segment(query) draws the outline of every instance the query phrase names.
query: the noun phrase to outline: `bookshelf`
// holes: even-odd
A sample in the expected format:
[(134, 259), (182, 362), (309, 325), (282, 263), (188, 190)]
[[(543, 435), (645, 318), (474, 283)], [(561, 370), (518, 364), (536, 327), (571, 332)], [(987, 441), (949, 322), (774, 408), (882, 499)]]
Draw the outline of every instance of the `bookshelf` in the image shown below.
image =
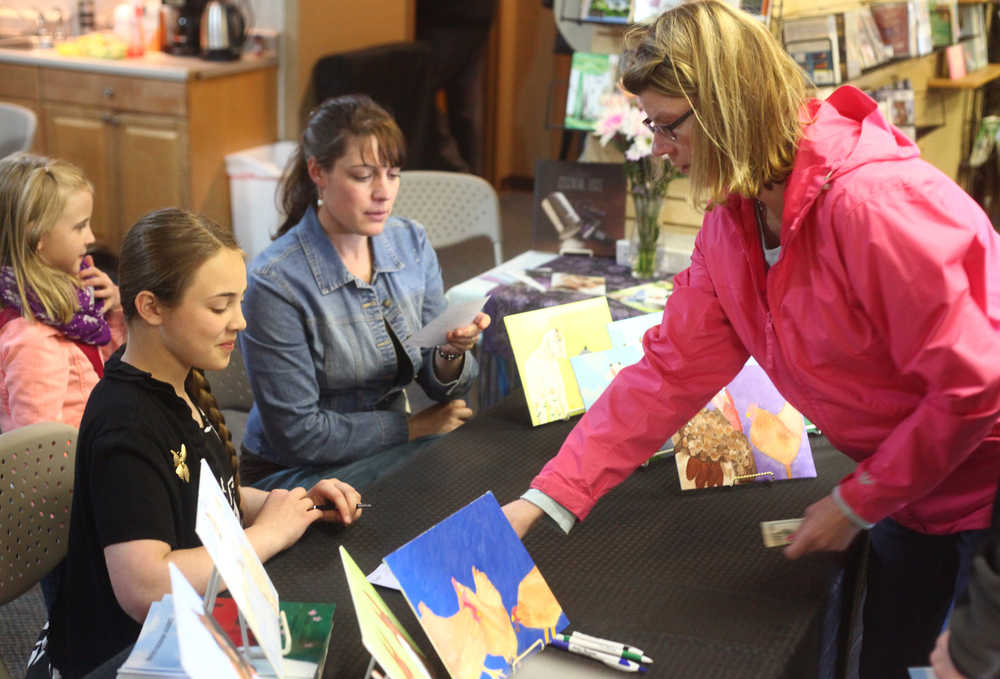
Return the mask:
[(932, 78), (928, 80), (927, 85), (928, 89), (943, 89), (972, 90), (977, 89), (996, 79), (1000, 78), (1000, 63), (991, 63), (984, 68), (974, 71), (959, 79), (939, 78)]

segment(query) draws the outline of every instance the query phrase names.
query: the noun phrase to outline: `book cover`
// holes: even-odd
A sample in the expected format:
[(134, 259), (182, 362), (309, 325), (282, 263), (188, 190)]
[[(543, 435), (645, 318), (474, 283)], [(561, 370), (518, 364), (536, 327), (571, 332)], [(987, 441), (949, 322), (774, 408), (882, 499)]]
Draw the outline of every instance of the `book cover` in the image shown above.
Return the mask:
[(622, 163), (587, 163), (547, 160), (537, 160), (535, 171), (533, 226), (533, 248), (555, 250), (565, 246), (588, 249), (598, 256), (614, 256), (616, 240), (624, 238), (625, 225), (626, 182)]
[(967, 75), (964, 49), (962, 43), (951, 45), (945, 49), (945, 59), (947, 66), (947, 75), (949, 79), (957, 80), (962, 78)]
[(953, 0), (932, 0), (929, 7), (931, 35), (933, 47), (944, 47), (956, 42), (958, 17), (957, 1)]
[(600, 23), (623, 24), (628, 23), (631, 6), (631, 0), (581, 0), (581, 20)]
[[(325, 663), (333, 622), (333, 615), (336, 607), (334, 603), (279, 601), (280, 616), (286, 624), (283, 650), (283, 665), (286, 669), (293, 663), (300, 663), (304, 669), (297, 670), (296, 676), (319, 676)], [(223, 631), (237, 648), (242, 645), (242, 638), (238, 617), (238, 607), (233, 599), (221, 596), (216, 599), (213, 610), (213, 616)], [(252, 645), (258, 644), (252, 632), (248, 630), (248, 642)]]
[(413, 639), (388, 607), (343, 546), (339, 549), (364, 646), (390, 679), (430, 679), (431, 673), (427, 667), (426, 658), (416, 645)]
[(803, 417), (779, 393), (761, 367), (751, 360), (730, 383), (672, 437), (682, 490), (760, 481), (815, 477), (816, 471)]
[(910, 10), (907, 2), (872, 3), (869, 8), (880, 33), (882, 41), (892, 48), (893, 56), (897, 58), (915, 56), (911, 53), (910, 38)]
[(591, 351), (602, 351), (612, 347), (605, 327), (612, 320), (606, 297), (596, 297), (591, 299), (505, 316), (504, 320), (533, 426), (567, 418), (584, 411), (584, 405), (570, 361), (570, 357)]
[(568, 129), (593, 130), (603, 110), (602, 96), (615, 92), (618, 56), (614, 55), (574, 52), (572, 56), (570, 76), (566, 102), (564, 126)]
[(784, 39), (787, 51), (803, 69), (816, 85), (835, 85), (842, 82), (840, 51), (836, 17), (832, 15), (785, 20), (784, 25)]
[(630, 344), (616, 347), (602, 351), (586, 353), (574, 356), (570, 360), (585, 409), (589, 409), (622, 369), (639, 361), (643, 356), (642, 345)]
[(616, 300), (628, 306), (644, 312), (651, 313), (664, 310), (667, 299), (673, 287), (671, 282), (663, 280), (638, 285), (612, 292), (607, 294), (608, 298)]
[(406, 599), (453, 679), (491, 679), (512, 674), (526, 657), (541, 650), (569, 621), (545, 580), (506, 518), (492, 493), (488, 492), (386, 556), (384, 560), (398, 581)]
[(642, 345), (642, 339), (648, 329), (662, 322), (663, 312), (659, 311), (611, 322), (608, 326), (609, 337), (613, 347), (618, 347), (632, 345)]

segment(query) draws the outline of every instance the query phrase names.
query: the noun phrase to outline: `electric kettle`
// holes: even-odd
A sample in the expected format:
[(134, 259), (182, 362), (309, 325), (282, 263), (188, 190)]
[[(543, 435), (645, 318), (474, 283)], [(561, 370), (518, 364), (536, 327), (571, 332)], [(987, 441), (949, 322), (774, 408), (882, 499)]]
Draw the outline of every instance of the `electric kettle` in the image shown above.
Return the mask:
[(231, 0), (211, 0), (205, 5), (200, 22), (200, 38), (201, 58), (209, 60), (225, 61), (239, 59), (242, 47), (250, 27), (249, 9), (243, 1), (238, 3)]

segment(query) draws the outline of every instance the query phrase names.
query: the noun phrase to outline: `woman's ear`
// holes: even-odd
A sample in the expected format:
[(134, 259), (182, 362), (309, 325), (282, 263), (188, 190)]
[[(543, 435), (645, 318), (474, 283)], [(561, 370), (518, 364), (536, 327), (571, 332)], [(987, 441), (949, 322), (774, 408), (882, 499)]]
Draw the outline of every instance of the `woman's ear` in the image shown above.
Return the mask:
[(318, 192), (322, 187), (322, 185), (325, 181), (324, 174), (324, 170), (314, 157), (309, 157), (307, 160), (307, 169), (310, 178), (317, 187)]
[(161, 304), (153, 293), (147, 290), (140, 291), (135, 299), (135, 306), (138, 316), (151, 326), (159, 326), (164, 322), (163, 315), (163, 308)]

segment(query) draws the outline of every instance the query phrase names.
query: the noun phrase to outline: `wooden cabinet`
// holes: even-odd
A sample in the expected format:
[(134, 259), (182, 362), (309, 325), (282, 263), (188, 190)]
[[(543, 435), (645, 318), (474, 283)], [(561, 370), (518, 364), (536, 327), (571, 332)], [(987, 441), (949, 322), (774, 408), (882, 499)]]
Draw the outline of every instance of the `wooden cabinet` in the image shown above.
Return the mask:
[(184, 179), (187, 174), (184, 164), (187, 153), (187, 137), (185, 121), (176, 117), (134, 113), (120, 113), (111, 109), (48, 103), (44, 105), (45, 132), (49, 155), (67, 160), (81, 167), (94, 186), (95, 202), (92, 224), (96, 239), (115, 249), (129, 227), (142, 215), (159, 207), (189, 205)]
[(143, 215), (154, 209), (178, 205), (201, 213), (223, 225), (230, 226), (229, 188), (224, 165), (224, 155), (276, 140), (277, 122), (275, 66), (269, 66), (208, 77), (174, 80), (91, 72), (44, 66), (28, 66), (0, 63), (0, 100), (27, 105), (39, 114), (39, 128), (34, 151), (67, 160), (81, 167), (95, 188), (93, 227), (96, 238), (116, 252), (126, 231)]

